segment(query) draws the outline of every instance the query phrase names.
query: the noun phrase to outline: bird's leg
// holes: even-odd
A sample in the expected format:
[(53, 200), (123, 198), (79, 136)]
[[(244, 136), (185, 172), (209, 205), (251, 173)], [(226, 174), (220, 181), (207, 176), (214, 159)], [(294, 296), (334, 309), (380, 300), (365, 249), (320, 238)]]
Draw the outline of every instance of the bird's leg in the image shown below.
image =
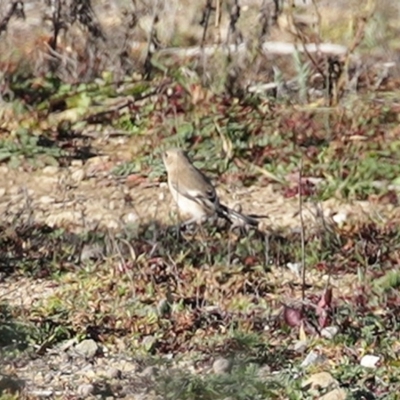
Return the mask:
[(178, 242), (179, 240), (180, 242), (181, 236), (181, 224), (179, 223), (175, 225), (176, 234)]
[(194, 217), (187, 220), (180, 224), (180, 227), (183, 228), (195, 228), (207, 222), (210, 218), (208, 215), (204, 215), (200, 217)]
[(196, 224), (197, 224), (198, 220), (197, 218), (191, 218), (179, 224), (179, 227), (180, 229), (185, 228), (185, 229), (190, 227)]

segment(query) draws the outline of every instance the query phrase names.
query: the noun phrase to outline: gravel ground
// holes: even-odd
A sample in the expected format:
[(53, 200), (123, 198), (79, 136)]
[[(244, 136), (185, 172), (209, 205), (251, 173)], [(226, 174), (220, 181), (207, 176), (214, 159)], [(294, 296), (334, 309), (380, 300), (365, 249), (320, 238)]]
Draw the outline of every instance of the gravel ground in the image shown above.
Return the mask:
[[(0, 166), (0, 212), (8, 219), (29, 217), (48, 224), (60, 226), (76, 232), (98, 227), (116, 231), (122, 229), (127, 223), (154, 219), (166, 222), (171, 221), (170, 210), (174, 210), (171, 197), (165, 183), (144, 182), (131, 188), (130, 179), (118, 179), (110, 171), (114, 164), (108, 156), (91, 158), (87, 163), (75, 162), (71, 167), (65, 168), (50, 166), (31, 172), (21, 169), (13, 169), (5, 165)], [(33, 398), (87, 398), (93, 395), (102, 398), (152, 399), (158, 397), (153, 390), (157, 377), (156, 369), (147, 367), (138, 361), (126, 356), (123, 348), (106, 349), (90, 339), (79, 343), (73, 340), (55, 348), (45, 346), (34, 350), (32, 355), (14, 359), (2, 367), (3, 376), (0, 380), (0, 388), (16, 389), (21, 388)], [(298, 200), (294, 198), (286, 199), (271, 185), (263, 187), (253, 187), (246, 189), (222, 186), (218, 188), (224, 201), (231, 206), (238, 202), (242, 205), (244, 211), (250, 211), (261, 214), (268, 214), (270, 218), (265, 223), (267, 229), (286, 228), (299, 229)], [(11, 306), (22, 307), (29, 312), (29, 306), (53, 293), (60, 284), (46, 280), (20, 278), (4, 281), (0, 287), (0, 299)], [(366, 202), (357, 202), (346, 204), (331, 200), (321, 205), (326, 217), (338, 221), (370, 215), (393, 219), (399, 211), (389, 205), (376, 205)], [(315, 223), (315, 206), (305, 203), (305, 212), (307, 227)], [(339, 288), (352, 287), (344, 284), (343, 276), (339, 282), (332, 280), (332, 284)], [(186, 370), (189, 365), (174, 364), (173, 368)], [(204, 373), (206, 369), (192, 367), (194, 373)], [(278, 272), (277, 280), (282, 280), (282, 273)], [(163, 371), (170, 374), (170, 367)]]

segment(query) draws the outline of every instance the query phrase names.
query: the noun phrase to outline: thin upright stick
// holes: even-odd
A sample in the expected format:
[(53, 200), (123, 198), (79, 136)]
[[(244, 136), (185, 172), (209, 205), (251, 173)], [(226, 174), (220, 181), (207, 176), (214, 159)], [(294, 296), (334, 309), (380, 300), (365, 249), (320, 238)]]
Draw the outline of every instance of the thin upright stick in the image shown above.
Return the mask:
[(299, 173), (299, 185), (298, 183), (299, 190), (299, 212), (300, 216), (301, 234), (301, 257), (302, 291), (302, 303), (304, 308), (305, 296), (306, 285), (305, 262), (305, 231), (303, 215), (303, 206), (302, 187), (303, 165), (303, 154), (301, 154)]

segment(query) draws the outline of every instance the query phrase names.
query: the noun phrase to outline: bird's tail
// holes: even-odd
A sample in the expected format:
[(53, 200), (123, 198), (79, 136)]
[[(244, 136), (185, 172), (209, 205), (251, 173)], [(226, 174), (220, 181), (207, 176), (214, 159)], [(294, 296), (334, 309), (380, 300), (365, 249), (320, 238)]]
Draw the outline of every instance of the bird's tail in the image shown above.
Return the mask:
[(249, 215), (246, 215), (236, 211), (222, 204), (220, 204), (219, 211), (222, 217), (226, 219), (231, 223), (234, 225), (241, 226), (247, 226), (258, 227), (259, 222), (258, 218), (264, 218), (263, 216), (261, 217)]

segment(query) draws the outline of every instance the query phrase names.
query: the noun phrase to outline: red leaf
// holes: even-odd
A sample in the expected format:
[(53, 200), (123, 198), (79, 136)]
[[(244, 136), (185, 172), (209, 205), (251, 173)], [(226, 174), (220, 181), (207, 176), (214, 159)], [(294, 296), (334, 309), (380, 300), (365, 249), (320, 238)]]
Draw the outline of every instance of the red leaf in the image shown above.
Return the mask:
[(291, 327), (293, 327), (300, 326), (302, 322), (303, 318), (303, 317), (301, 309), (293, 308), (295, 307), (290, 307), (285, 305), (284, 308), (284, 314), (283, 312), (285, 322)]
[(317, 305), (316, 314), (319, 318), (318, 317), (319, 326), (322, 328), (327, 326), (330, 322), (330, 315), (332, 299), (332, 288), (328, 287), (324, 292)]
[(147, 178), (138, 174), (132, 174), (126, 177), (126, 183), (128, 187), (132, 187), (137, 186), (147, 181)]
[(332, 288), (326, 288), (322, 296), (317, 305), (317, 309), (316, 314), (319, 315), (324, 311), (329, 310), (331, 309), (332, 295)]
[(324, 314), (320, 315), (318, 319), (318, 323), (320, 328), (324, 328), (330, 324), (330, 318), (329, 316), (325, 311)]
[(257, 258), (254, 256), (249, 256), (245, 258), (244, 263), (247, 267), (253, 266), (257, 264)]

